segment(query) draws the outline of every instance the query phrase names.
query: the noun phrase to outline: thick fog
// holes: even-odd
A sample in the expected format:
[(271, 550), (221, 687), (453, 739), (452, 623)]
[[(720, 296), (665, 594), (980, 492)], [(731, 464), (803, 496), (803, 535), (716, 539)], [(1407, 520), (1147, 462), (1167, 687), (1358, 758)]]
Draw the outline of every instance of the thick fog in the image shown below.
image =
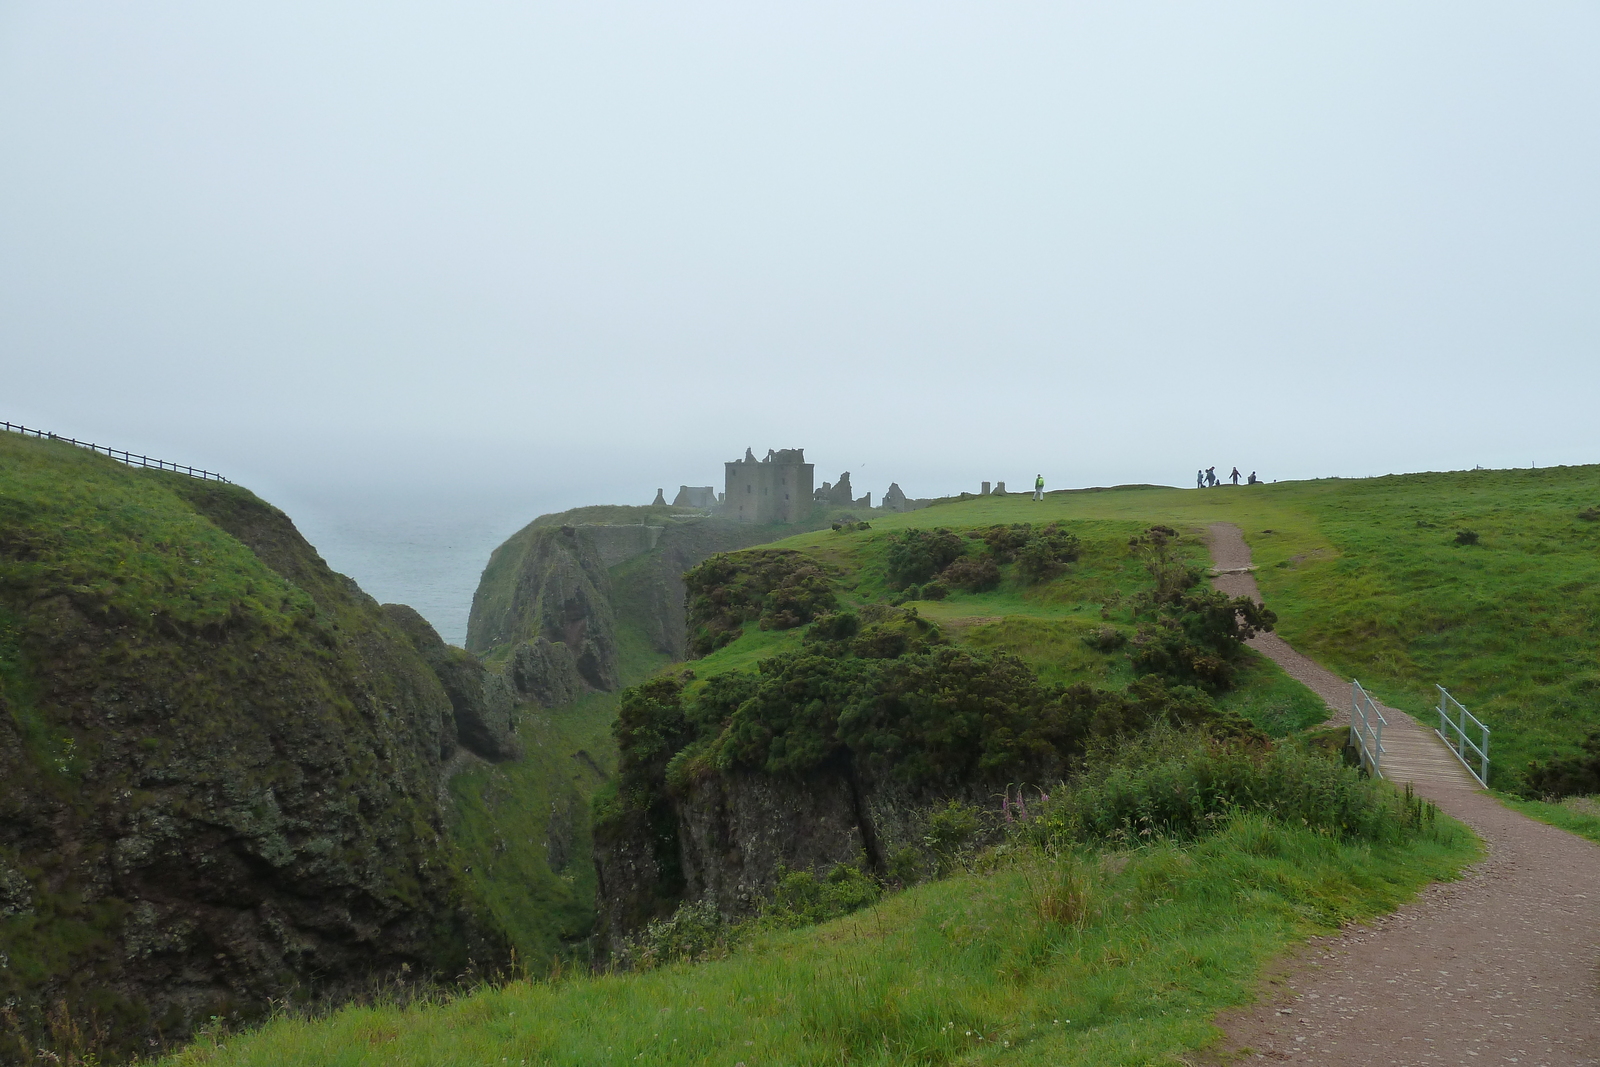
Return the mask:
[(324, 545), (439, 517), (476, 530), (471, 557), (537, 512), (591, 502), (648, 502), (657, 487), (720, 483), (721, 463), (751, 448), (805, 447), (822, 480), (850, 469), (856, 489), (930, 495), (1043, 473), (1051, 487), (1136, 482), (1187, 484), (1200, 465), (1258, 470), (1265, 479), (1595, 461), (1600, 367), (1600, 9), (1584, 4), (275, 3), (0, 2), (0, 417), (216, 469), (283, 505)]

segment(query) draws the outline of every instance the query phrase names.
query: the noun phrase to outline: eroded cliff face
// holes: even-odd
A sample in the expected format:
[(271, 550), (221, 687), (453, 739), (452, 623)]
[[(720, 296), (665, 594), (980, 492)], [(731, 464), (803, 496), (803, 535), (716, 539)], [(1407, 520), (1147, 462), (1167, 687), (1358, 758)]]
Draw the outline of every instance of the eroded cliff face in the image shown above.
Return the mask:
[(564, 646), (584, 683), (595, 690), (616, 690), (620, 681), (616, 619), (611, 602), (611, 583), (603, 558), (592, 539), (583, 535), (577, 526), (528, 526), (494, 551), (476, 593), (469, 621), (467, 649), (482, 654), (539, 639)]
[(953, 794), (914, 793), (894, 784), (865, 781), (843, 760), (801, 777), (736, 772), (705, 777), (666, 799), (657, 811), (632, 812), (596, 836), (595, 859), (599, 874), (603, 948), (616, 954), (628, 937), (652, 919), (666, 916), (682, 903), (709, 901), (730, 921), (751, 917), (769, 899), (784, 871), (809, 871), (823, 875), (839, 864), (858, 864), (882, 878), (892, 877), (891, 857), (909, 845), (921, 851), (928, 812), (952, 795), (971, 800), (961, 790)]
[[(10, 439), (0, 442), (0, 1006), (0, 1060), (31, 1061), (31, 1045), (67, 1042), (62, 1020), (104, 1038), (101, 1056), (150, 1051), (212, 1016), (248, 1020), (275, 998), (336, 1002), (385, 977), (459, 974), (469, 962), (492, 967), (505, 956), (504, 942), (466, 907), (440, 801), (440, 771), (462, 743), (500, 752), (513, 743), (496, 700), (478, 692), (479, 732), (405, 631), (349, 580), (329, 570), (284, 515), (240, 488), (126, 468), (75, 448)], [(464, 668), (452, 682), (468, 698), (473, 672)]]
[(515, 732), (515, 705), (520, 695), (506, 675), (489, 671), (478, 658), (463, 650), (446, 645), (437, 632), (420, 614), (407, 605), (383, 604), (383, 612), (410, 641), (412, 646), (440, 681), (452, 706), (456, 740), (475, 755), (494, 762), (516, 758), (522, 753)]
[(688, 509), (607, 507), (582, 509), (538, 519), (503, 543), (492, 555), (474, 596), (466, 648), (497, 660), (506, 655), (521, 656), (526, 691), (544, 707), (555, 707), (576, 698), (567, 685), (569, 660), (584, 691), (617, 689), (623, 629), (655, 651), (678, 661), (688, 656), (683, 572), (716, 554), (761, 544), (808, 528), (759, 526), (712, 517)]

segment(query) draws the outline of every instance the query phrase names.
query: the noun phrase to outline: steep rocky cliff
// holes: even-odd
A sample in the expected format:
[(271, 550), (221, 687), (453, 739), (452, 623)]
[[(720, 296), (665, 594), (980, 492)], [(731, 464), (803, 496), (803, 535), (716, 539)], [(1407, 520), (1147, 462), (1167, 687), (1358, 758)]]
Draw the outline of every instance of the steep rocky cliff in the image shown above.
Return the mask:
[(16, 1061), (31, 1044), (99, 1042), (107, 1052), (149, 1051), (213, 1015), (248, 1019), (275, 998), (337, 1001), (384, 977), (457, 974), (470, 963), (492, 967), (504, 957), (504, 940), (467, 906), (441, 803), (441, 770), (463, 743), (494, 759), (513, 750), (507, 700), (406, 610), (385, 612), (350, 581), (330, 570), (282, 514), (241, 488), (126, 467), (70, 446), (0, 435), (0, 1050)]
[[(538, 701), (548, 708), (569, 701), (568, 680), (575, 673), (585, 689), (611, 691), (617, 688), (626, 634), (651, 650), (679, 661), (688, 655), (683, 572), (716, 554), (761, 544), (826, 524), (830, 516), (819, 511), (807, 524), (760, 526), (707, 516), (692, 508), (603, 506), (542, 516), (494, 550), (474, 597), (466, 648), (496, 661), (513, 654), (522, 656), (528, 691), (550, 691)], [(538, 646), (524, 653), (520, 647), (529, 641)]]

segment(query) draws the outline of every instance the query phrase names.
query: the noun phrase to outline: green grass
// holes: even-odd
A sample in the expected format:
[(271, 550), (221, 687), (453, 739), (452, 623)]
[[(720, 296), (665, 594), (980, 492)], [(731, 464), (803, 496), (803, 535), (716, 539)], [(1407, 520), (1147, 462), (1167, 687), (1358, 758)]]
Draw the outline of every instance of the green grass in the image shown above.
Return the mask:
[[(1084, 546), (1080, 558), (1047, 583), (1027, 584), (1009, 566), (998, 589), (975, 593), (954, 591), (943, 600), (910, 602), (907, 606), (939, 625), (950, 640), (975, 650), (1006, 651), (1023, 659), (1046, 683), (1083, 683), (1114, 690), (1125, 689), (1136, 677), (1123, 649), (1096, 650), (1084, 638), (1107, 625), (1132, 637), (1134, 598), (1151, 587), (1151, 577), (1128, 550), (1128, 540), (1151, 523), (1117, 519), (1068, 521)], [(973, 500), (874, 522), (871, 531), (819, 531), (789, 538), (777, 544), (805, 552), (825, 564), (847, 609), (893, 597), (885, 580), (883, 560), (890, 530), (915, 524), (916, 519), (962, 531), (1006, 521), (1037, 519), (1024, 500)], [(1329, 716), (1324, 702), (1263, 657), (1249, 652), (1234, 689), (1220, 696), (1218, 703), (1255, 723), (1272, 736), (1283, 736), (1321, 722)], [(748, 623), (740, 639), (691, 664), (699, 680), (728, 670), (750, 670), (769, 655), (799, 647), (801, 631), (763, 631)], [(1204, 538), (1191, 532), (1178, 543), (1182, 554), (1199, 565), (1208, 559)]]
[(1514, 809), (1530, 817), (1594, 841), (1600, 844), (1600, 797), (1571, 797), (1558, 803), (1523, 799), (1501, 792), (1497, 798)]
[[(962, 528), (1016, 521), (1123, 524), (1119, 530), (1161, 522), (1198, 536), (1211, 522), (1237, 523), (1251, 546), (1264, 599), (1279, 616), (1278, 630), (1292, 645), (1345, 677), (1358, 677), (1382, 699), (1415, 715), (1427, 715), (1441, 683), (1494, 730), (1494, 782), (1515, 788), (1528, 761), (1566, 753), (1600, 722), (1600, 523), (1579, 518), (1580, 511), (1600, 505), (1600, 465), (1543, 469), (1416, 474), (1366, 479), (1330, 479), (1200, 491), (1144, 487), (1050, 493), (1040, 504), (1019, 495), (954, 502), (903, 515), (874, 517), (871, 533), (842, 536), (825, 532), (789, 539), (784, 546), (816, 546), (848, 566), (848, 547), (827, 548), (830, 537), (846, 541), (913, 526)], [(1465, 528), (1480, 534), (1478, 545), (1457, 546), (1454, 534)]]
[(1234, 687), (1217, 698), (1219, 707), (1240, 714), (1272, 737), (1281, 737), (1316, 726), (1328, 719), (1331, 713), (1324, 701), (1299, 682), (1288, 676), (1272, 661), (1252, 650), (1247, 653), (1246, 663), (1240, 668)]
[(757, 934), (723, 960), (638, 973), (516, 983), (421, 1007), (353, 1007), (322, 1020), (280, 1019), (249, 1035), (206, 1038), (164, 1062), (172, 1067), (426, 1065), (764, 1064), (1169, 1064), (1216, 1039), (1215, 1012), (1248, 1001), (1261, 966), (1297, 939), (1397, 907), (1428, 881), (1452, 876), (1479, 853), (1470, 834), (1453, 827), (1403, 846), (1358, 846), (1249, 815), (1198, 845), (1158, 843), (1130, 853), (1051, 858), (1021, 851), (991, 873), (962, 875), (896, 895), (871, 908), (818, 928)]

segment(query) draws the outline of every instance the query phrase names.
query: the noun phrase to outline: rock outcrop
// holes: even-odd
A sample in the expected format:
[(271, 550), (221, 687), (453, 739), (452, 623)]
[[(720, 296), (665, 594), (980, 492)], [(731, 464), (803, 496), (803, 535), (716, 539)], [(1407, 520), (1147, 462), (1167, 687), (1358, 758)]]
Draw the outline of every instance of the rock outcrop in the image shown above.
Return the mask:
[[(505, 957), (504, 940), (469, 909), (440, 801), (441, 768), (461, 743), (490, 750), (505, 744), (504, 718), (487, 695), (476, 710), (482, 735), (473, 735), (471, 668), (441, 659), (445, 682), (403, 629), (353, 582), (331, 571), (282, 513), (237, 487), (129, 468), (76, 448), (4, 436), (0, 446), (0, 940), (0, 1059), (35, 1061), (30, 1050), (71, 1029), (105, 1035), (100, 1058), (152, 1051), (214, 1015), (237, 1022), (264, 1012), (272, 999), (335, 1003), (385, 978), (458, 975), (471, 964), (492, 967)], [(450, 686), (460, 689), (467, 715), (455, 708)]]
[(522, 752), (515, 736), (514, 706), (518, 696), (505, 675), (488, 671), (479, 659), (466, 651), (446, 645), (432, 625), (408, 605), (386, 604), (382, 610), (408, 638), (413, 647), (439, 679), (451, 703), (457, 739), (461, 745), (482, 758), (496, 762), (516, 758)]
[(609, 691), (618, 688), (619, 672), (616, 623), (607, 568), (595, 541), (575, 525), (534, 525), (525, 528), (494, 551), (473, 600), (466, 647), (479, 654), (542, 637), (569, 649), (584, 683), (596, 690)]
[[(619, 675), (620, 628), (628, 628), (651, 649), (679, 661), (687, 656), (684, 572), (716, 554), (761, 544), (811, 526), (797, 525), (781, 531), (722, 518), (680, 514), (645, 508), (604, 507), (540, 517), (495, 550), (475, 592), (466, 648), (495, 660), (508, 655), (506, 671), (520, 693), (546, 707), (560, 706), (588, 689), (612, 690)], [(581, 690), (567, 689), (569, 677), (564, 664), (569, 659), (576, 665)]]
[(576, 659), (565, 644), (549, 642), (543, 635), (516, 645), (505, 664), (503, 677), (519, 698), (531, 701), (545, 708), (555, 708), (570, 703), (587, 691), (583, 677), (579, 671)]

